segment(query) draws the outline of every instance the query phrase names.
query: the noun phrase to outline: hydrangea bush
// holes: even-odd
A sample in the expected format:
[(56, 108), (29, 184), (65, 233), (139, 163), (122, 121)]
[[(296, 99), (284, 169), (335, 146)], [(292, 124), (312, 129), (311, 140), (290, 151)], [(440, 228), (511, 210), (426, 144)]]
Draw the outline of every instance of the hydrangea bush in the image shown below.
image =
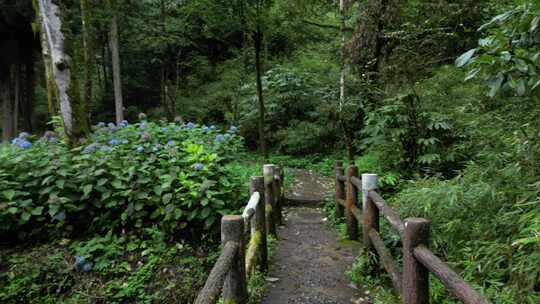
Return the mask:
[(0, 148), (0, 230), (2, 234), (18, 232), (20, 237), (45, 231), (61, 233), (85, 229), (97, 231), (138, 228), (150, 223), (157, 224), (166, 231), (177, 232), (189, 226), (198, 229), (209, 229), (217, 223), (222, 214), (233, 212), (240, 207), (246, 194), (244, 183), (227, 165), (243, 147), (242, 138), (237, 135), (235, 126), (224, 132), (213, 126), (202, 126), (192, 123), (181, 125), (173, 123), (160, 124), (143, 120), (135, 125), (124, 121), (117, 125), (98, 122), (86, 144), (71, 150), (50, 132), (39, 139), (27, 134), (21, 134), (8, 146)]

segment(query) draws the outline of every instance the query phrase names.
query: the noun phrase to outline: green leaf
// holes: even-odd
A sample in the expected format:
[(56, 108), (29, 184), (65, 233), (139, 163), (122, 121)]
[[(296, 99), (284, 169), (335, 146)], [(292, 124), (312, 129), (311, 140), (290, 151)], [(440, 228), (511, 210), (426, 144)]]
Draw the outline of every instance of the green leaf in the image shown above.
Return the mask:
[(31, 216), (31, 214), (27, 212), (23, 212), (23, 214), (21, 216), (21, 220), (20, 220), (23, 224), (28, 222)]
[(162, 199), (162, 200), (164, 204), (168, 204), (171, 200), (173, 196), (173, 194), (172, 193), (168, 193), (164, 195)]
[(11, 214), (15, 214), (18, 213), (18, 208), (16, 207), (9, 207), (7, 210), (7, 212)]
[(83, 192), (85, 197), (87, 197), (89, 195), (93, 188), (93, 185), (92, 184), (88, 184), (83, 187)]
[(11, 201), (15, 197), (16, 191), (11, 189), (9, 190), (5, 190), (2, 192), (5, 198), (6, 198)]
[(35, 216), (42, 215), (44, 207), (40, 206), (39, 207), (33, 208), (31, 212), (32, 215), (37, 215)]
[(455, 63), (457, 67), (461, 67), (465, 65), (469, 62), (476, 51), (476, 49), (471, 49), (456, 59)]

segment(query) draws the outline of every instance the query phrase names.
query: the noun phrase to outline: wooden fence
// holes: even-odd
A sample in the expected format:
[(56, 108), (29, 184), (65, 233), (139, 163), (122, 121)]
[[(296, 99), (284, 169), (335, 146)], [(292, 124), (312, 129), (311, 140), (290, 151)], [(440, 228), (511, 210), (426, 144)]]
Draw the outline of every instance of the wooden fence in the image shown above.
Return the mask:
[(209, 276), (203, 288), (198, 295), (195, 304), (213, 304), (218, 302), (221, 295), (225, 303), (246, 304), (248, 299), (247, 281), (257, 266), (264, 272), (268, 269), (268, 257), (267, 234), (276, 235), (276, 225), (281, 224), (282, 219), (281, 206), (284, 197), (283, 185), (284, 175), (283, 170), (274, 165), (263, 165), (263, 176), (251, 177), (250, 186), (250, 198), (241, 215), (227, 215), (222, 217), (221, 224), (221, 235), (222, 251)]
[[(335, 192), (336, 212), (338, 216), (346, 216), (348, 238), (354, 240), (358, 239), (359, 222), (362, 228), (362, 241), (365, 247), (377, 254), (383, 267), (390, 275), (394, 289), (401, 297), (403, 304), (429, 304), (429, 277), (430, 273), (440, 280), (451, 293), (462, 302), (468, 304), (485, 304), (490, 303), (468, 284), (444, 262), (439, 259), (429, 248), (430, 226), (430, 221), (423, 218), (408, 218), (402, 221), (396, 212), (385, 202), (377, 191), (378, 177), (374, 174), (362, 174), (359, 179), (358, 167), (350, 166), (344, 172), (341, 162), (337, 162), (335, 168)], [(390, 225), (400, 237), (402, 243), (403, 263), (401, 269), (391, 255), (390, 251), (385, 245), (380, 235), (379, 226), (380, 215), (388, 221)], [(360, 190), (362, 197), (362, 209), (357, 208), (358, 194)]]

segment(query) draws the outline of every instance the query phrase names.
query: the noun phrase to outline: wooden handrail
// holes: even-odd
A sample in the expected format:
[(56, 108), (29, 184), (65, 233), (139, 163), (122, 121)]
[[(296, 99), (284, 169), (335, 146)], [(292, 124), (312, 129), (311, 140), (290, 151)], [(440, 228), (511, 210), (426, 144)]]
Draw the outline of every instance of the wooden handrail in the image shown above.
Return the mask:
[(213, 304), (217, 302), (220, 297), (226, 275), (229, 273), (234, 259), (239, 248), (239, 244), (235, 242), (227, 242), (223, 247), (222, 252), (213, 267), (203, 288), (199, 293), (194, 303), (197, 304)]
[[(486, 304), (490, 303), (467, 283), (445, 263), (433, 254), (428, 248), (430, 225), (429, 221), (422, 218), (410, 218), (403, 221), (399, 216), (386, 202), (377, 191), (377, 176), (373, 174), (362, 174), (362, 179), (358, 178), (355, 173), (356, 168), (352, 165), (346, 170), (347, 174), (343, 176), (343, 170), (340, 162), (336, 162), (335, 171), (336, 190), (335, 203), (337, 216), (343, 216), (341, 211), (344, 206), (347, 212), (348, 234), (350, 239), (356, 239), (355, 231), (351, 234), (350, 229), (356, 229), (350, 225), (350, 218), (354, 218), (362, 224), (363, 242), (367, 249), (375, 252), (381, 261), (384, 268), (390, 275), (395, 290), (402, 296), (404, 304), (429, 304), (429, 272), (436, 276), (450, 292), (465, 304)], [(379, 213), (383, 216), (394, 230), (398, 233), (403, 245), (403, 270), (400, 270), (381, 238), (379, 230)], [(357, 206), (357, 197), (356, 192), (351, 190), (362, 191), (362, 211)]]
[(402, 287), (402, 275), (396, 263), (393, 259), (389, 250), (384, 244), (378, 232), (372, 229), (369, 233), (369, 236), (371, 240), (373, 245), (381, 259), (382, 263), (384, 267), (391, 277), (392, 283), (396, 291), (401, 295)]
[(485, 299), (445, 263), (432, 253), (428, 248), (423, 245), (414, 248), (414, 257), (427, 268), (433, 274), (437, 277), (450, 292), (464, 303), (467, 304), (488, 304), (488, 301)]
[(403, 234), (404, 226), (403, 222), (396, 212), (388, 205), (376, 191), (372, 190), (368, 192), (369, 197), (374, 203), (382, 214), (387, 220), (390, 224), (392, 228), (396, 230), (401, 236), (402, 232)]
[[(251, 177), (250, 188), (250, 198), (241, 215), (227, 215), (222, 217), (221, 223), (222, 251), (203, 288), (198, 295), (195, 304), (216, 304), (221, 294), (225, 303), (246, 304), (248, 299), (247, 280), (253, 273), (257, 265), (261, 271), (266, 272), (268, 268), (268, 257), (267, 232), (275, 232), (275, 225), (281, 221), (281, 205), (283, 198), (283, 184), (284, 177), (283, 170), (273, 165), (265, 165), (263, 171), (267, 175)], [(245, 240), (245, 232), (248, 232), (247, 246)]]

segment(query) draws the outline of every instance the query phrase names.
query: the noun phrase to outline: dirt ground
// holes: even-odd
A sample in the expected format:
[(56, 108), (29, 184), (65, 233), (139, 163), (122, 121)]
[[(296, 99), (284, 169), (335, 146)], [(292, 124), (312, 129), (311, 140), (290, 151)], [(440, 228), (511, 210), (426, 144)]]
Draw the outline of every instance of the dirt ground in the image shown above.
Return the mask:
[(261, 303), (266, 304), (321, 304), (364, 303), (356, 300), (363, 294), (351, 286), (346, 273), (352, 265), (359, 247), (359, 243), (349, 241), (345, 242), (339, 241), (338, 235), (328, 227), (322, 209), (321, 203), (325, 195), (331, 195), (332, 180), (325, 178), (304, 170), (289, 170), (289, 178), (294, 178), (293, 185), (286, 195), (292, 206), (286, 207), (284, 211), (284, 225), (278, 231), (279, 243), (273, 257), (268, 278), (268, 292)]

